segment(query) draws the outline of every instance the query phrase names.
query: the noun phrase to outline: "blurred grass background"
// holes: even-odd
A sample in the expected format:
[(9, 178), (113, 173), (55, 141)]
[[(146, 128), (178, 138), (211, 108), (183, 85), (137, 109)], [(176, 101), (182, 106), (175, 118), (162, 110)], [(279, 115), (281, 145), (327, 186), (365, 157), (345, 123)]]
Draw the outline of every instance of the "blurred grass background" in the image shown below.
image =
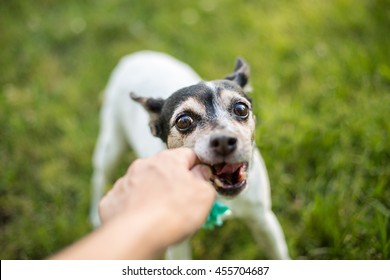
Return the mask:
[[(123, 55), (142, 49), (151, 49), (169, 53), (188, 63), (206, 80), (221, 78), (232, 70), (236, 56), (242, 56), (251, 64), (254, 106), (258, 121), (256, 138), (267, 163), (272, 187), (273, 207), (284, 229), (292, 259), (390, 259), (390, 2), (386, 0), (368, 0), (312, 1), (308, 0), (254, 1), (213, 0), (183, 1), (69, 0), (65, 1), (43, 0), (30, 1), (10, 0), (0, 3), (0, 259), (37, 259), (44, 258), (89, 232), (88, 210), (90, 193), (91, 157), (98, 131), (98, 118), (102, 92), (112, 69)], [(263, 252), (257, 249), (243, 222), (232, 220), (216, 231), (200, 231), (193, 240), (195, 259), (245, 259), (264, 258)], [(119, 177), (134, 157), (129, 152), (117, 172)]]

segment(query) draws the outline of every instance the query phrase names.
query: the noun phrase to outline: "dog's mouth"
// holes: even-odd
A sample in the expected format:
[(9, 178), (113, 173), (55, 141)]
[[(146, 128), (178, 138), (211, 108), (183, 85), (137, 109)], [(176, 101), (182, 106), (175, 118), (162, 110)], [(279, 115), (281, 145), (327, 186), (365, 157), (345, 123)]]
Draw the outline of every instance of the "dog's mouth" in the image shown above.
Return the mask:
[(247, 182), (247, 176), (248, 162), (243, 162), (241, 163), (224, 163), (216, 164), (211, 166), (212, 174), (211, 181), (217, 192), (221, 195), (231, 197), (238, 195), (245, 187)]

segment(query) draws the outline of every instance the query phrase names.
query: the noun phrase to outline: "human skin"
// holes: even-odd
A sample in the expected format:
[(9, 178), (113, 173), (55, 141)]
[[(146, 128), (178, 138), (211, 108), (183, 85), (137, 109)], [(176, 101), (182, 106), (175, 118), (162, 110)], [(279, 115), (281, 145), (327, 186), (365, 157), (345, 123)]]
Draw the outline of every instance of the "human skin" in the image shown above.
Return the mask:
[(215, 191), (208, 181), (211, 175), (209, 167), (200, 164), (194, 152), (186, 147), (164, 151), (150, 158), (136, 160), (128, 169), (125, 175), (116, 181), (113, 187), (102, 199), (99, 206), (99, 212), (102, 222), (102, 226), (85, 237), (52, 257), (54, 259), (153, 259), (169, 246), (178, 242), (194, 233), (205, 221), (215, 198)]

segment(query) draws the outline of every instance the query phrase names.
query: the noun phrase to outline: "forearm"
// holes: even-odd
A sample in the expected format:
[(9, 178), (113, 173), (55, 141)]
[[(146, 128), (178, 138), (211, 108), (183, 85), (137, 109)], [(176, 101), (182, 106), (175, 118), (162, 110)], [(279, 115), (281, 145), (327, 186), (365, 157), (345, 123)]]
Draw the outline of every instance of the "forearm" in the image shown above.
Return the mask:
[(104, 225), (84, 238), (67, 248), (52, 257), (52, 259), (151, 259), (156, 258), (157, 254), (165, 247), (156, 240), (156, 232), (152, 226), (157, 224), (150, 220), (153, 217), (144, 217), (133, 215), (131, 216), (122, 216), (115, 219)]
[(147, 259), (154, 258), (167, 247), (194, 233), (195, 230), (199, 228), (206, 218), (215, 196), (215, 192), (208, 182), (211, 172), (209, 167), (202, 165), (196, 165), (197, 158), (194, 152), (186, 148), (161, 152), (153, 158), (139, 160), (133, 163), (125, 175), (116, 182), (113, 188), (100, 202), (100, 210), (103, 226), (53, 257), (55, 259)]

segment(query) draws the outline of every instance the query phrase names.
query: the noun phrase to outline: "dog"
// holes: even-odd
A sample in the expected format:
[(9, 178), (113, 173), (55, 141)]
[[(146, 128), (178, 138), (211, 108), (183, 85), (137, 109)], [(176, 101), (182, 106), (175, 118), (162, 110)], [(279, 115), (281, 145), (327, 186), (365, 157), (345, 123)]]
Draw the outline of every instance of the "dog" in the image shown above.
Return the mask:
[[(233, 72), (221, 80), (203, 81), (190, 66), (166, 54), (150, 51), (141, 51), (123, 57), (112, 73), (106, 88), (100, 118), (100, 131), (93, 158), (93, 172), (92, 181), (93, 193), (90, 218), (94, 226), (99, 226), (98, 203), (102, 196), (105, 187), (120, 157), (130, 145), (138, 157), (149, 157), (166, 148), (188, 147), (194, 150), (201, 162), (210, 166), (212, 170), (211, 182), (217, 193), (218, 200), (227, 205), (231, 209), (232, 217), (242, 218), (249, 226), (256, 242), (264, 247), (270, 259), (289, 259), (288, 249), (282, 229), (271, 208), (270, 186), (265, 164), (254, 140), (255, 122), (251, 101), (248, 95), (250, 90), (249, 77), (250, 73), (249, 66), (243, 59), (238, 59)], [(167, 259), (191, 259), (191, 249), (189, 239), (167, 249)]]

